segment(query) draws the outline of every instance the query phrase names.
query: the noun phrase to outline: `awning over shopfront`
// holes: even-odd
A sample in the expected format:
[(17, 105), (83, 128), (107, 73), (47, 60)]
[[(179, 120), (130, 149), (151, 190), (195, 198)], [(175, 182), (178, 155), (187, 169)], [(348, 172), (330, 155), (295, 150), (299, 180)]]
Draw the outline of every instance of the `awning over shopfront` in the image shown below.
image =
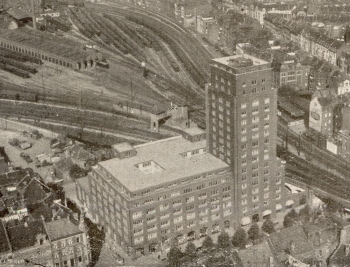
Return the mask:
[(263, 216), (266, 216), (271, 214), (272, 213), (271, 210), (268, 209), (268, 210), (263, 211)]
[(292, 200), (287, 200), (286, 202), (286, 206), (290, 206), (294, 204), (294, 201)]
[(241, 225), (243, 226), (248, 225), (252, 222), (251, 221), (250, 217), (243, 217), (241, 220)]

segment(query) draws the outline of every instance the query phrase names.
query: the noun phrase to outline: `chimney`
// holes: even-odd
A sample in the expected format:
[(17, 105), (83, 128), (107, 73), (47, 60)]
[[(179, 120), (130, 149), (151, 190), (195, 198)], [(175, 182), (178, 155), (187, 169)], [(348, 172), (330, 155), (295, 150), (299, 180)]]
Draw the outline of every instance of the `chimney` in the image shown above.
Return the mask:
[(85, 232), (86, 228), (85, 230), (85, 224), (84, 220), (85, 216), (84, 212), (81, 212), (80, 217), (79, 226), (78, 226), (81, 231)]

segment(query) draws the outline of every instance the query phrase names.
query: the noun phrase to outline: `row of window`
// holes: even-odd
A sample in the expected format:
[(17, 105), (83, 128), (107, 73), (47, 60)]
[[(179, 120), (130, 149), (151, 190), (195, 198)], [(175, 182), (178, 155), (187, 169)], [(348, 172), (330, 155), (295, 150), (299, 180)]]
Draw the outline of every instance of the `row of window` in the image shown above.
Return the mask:
[[(199, 212), (199, 216), (202, 216), (208, 214), (208, 210), (209, 208), (212, 212), (220, 209), (221, 204), (217, 204), (220, 202), (220, 197), (215, 197), (217, 198), (211, 198), (210, 201), (205, 200), (198, 203), (198, 208), (207, 207), (207, 209), (205, 209)], [(178, 215), (184, 211), (180, 206), (179, 208), (175, 208), (170, 212), (166, 212), (160, 215), (160, 219), (165, 219), (171, 216), (169, 214)], [(228, 193), (223, 196), (222, 200), (229, 200), (229, 202), (224, 202), (222, 205), (223, 208), (231, 207), (232, 206), (231, 199), (231, 195)], [(147, 223), (156, 222), (156, 218), (155, 214), (150, 216), (146, 218)], [(134, 219), (133, 224), (134, 226), (140, 225), (143, 223), (143, 219), (137, 219), (137, 218), (133, 216)], [(185, 207), (186, 211), (187, 212), (194, 210), (195, 206), (196, 205), (192, 204)], [(196, 213), (192, 212), (193, 213), (187, 213), (186, 215), (187, 220), (190, 219), (194, 218)], [(174, 218), (174, 222), (177, 223), (182, 221), (182, 216)], [(168, 224), (166, 223), (161, 223), (161, 225)], [(135, 232), (134, 230), (134, 233), (138, 233), (137, 231)], [(149, 215), (151, 214), (146, 214)]]

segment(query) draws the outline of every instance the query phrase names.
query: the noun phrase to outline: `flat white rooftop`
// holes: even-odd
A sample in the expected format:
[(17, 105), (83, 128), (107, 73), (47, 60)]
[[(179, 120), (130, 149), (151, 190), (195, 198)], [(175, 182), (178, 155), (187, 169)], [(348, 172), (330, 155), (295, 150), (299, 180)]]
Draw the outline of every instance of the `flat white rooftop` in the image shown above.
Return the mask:
[(167, 183), (203, 173), (223, 169), (229, 167), (226, 163), (219, 159), (208, 153), (201, 153), (198, 151), (206, 147), (206, 140), (195, 142), (188, 141), (181, 136), (177, 136), (133, 147), (137, 151), (137, 155), (129, 158), (121, 159), (115, 158), (98, 164), (107, 171), (120, 183), (132, 192)]
[(269, 62), (255, 57), (250, 55), (245, 54), (243, 55), (235, 55), (226, 57), (216, 58), (212, 61), (222, 64), (236, 68), (239, 68), (253, 66), (259, 65), (268, 64)]

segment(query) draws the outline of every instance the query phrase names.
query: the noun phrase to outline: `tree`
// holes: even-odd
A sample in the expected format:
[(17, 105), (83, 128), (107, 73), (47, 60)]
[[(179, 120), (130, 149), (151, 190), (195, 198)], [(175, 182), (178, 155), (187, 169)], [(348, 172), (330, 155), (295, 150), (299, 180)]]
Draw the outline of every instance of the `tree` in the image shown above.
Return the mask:
[(311, 213), (311, 209), (309, 205), (304, 205), (306, 206), (299, 211), (299, 216), (305, 216), (307, 218), (309, 217)]
[(195, 258), (197, 254), (196, 252), (196, 248), (194, 244), (192, 243), (194, 242), (188, 242), (187, 246), (186, 246), (184, 254), (186, 258), (188, 258), (191, 262)]
[(205, 249), (210, 249), (214, 247), (214, 243), (211, 237), (209, 236), (208, 236), (203, 240), (202, 247)]
[(248, 231), (248, 235), (249, 239), (251, 239), (253, 242), (254, 245), (254, 241), (258, 239), (260, 234), (260, 230), (258, 225), (256, 224), (258, 223), (254, 223), (250, 228)]
[(84, 170), (76, 164), (74, 164), (70, 169), (69, 174), (72, 179), (77, 179), (82, 177), (86, 175), (86, 174), (85, 170)]
[(176, 247), (172, 247), (169, 252), (168, 255), (168, 262), (169, 266), (174, 267), (179, 267), (181, 262), (180, 263), (182, 256), (183, 258), (183, 254), (180, 249)]
[(218, 235), (218, 239), (217, 243), (218, 247), (224, 249), (229, 247), (230, 245), (230, 239), (228, 234), (224, 231), (223, 231)]
[(269, 217), (267, 220), (266, 219), (262, 225), (262, 231), (268, 234), (270, 234), (274, 232), (275, 232), (274, 225), (274, 224)]
[(242, 249), (245, 248), (247, 241), (247, 235), (243, 228), (242, 229), (241, 227), (237, 229), (232, 238), (232, 242), (233, 246), (238, 247)]
[(284, 217), (283, 226), (286, 228), (293, 226), (294, 222), (294, 221), (291, 217), (287, 216), (288, 214)]
[(285, 216), (288, 216), (293, 219), (297, 218), (298, 216), (298, 214), (294, 208)]

